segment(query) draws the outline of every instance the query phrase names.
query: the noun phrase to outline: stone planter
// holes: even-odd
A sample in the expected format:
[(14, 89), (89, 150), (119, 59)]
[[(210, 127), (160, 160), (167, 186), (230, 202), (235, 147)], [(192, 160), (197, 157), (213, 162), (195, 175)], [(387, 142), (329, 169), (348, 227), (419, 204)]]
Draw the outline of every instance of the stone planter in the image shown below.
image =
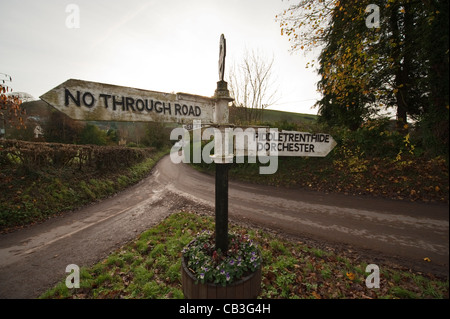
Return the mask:
[(220, 284), (207, 283), (203, 284), (199, 282), (197, 284), (195, 278), (191, 271), (187, 267), (183, 256), (181, 260), (182, 285), (185, 298), (190, 299), (256, 299), (260, 292), (261, 288), (261, 266), (254, 272), (243, 278), (228, 285), (224, 286)]

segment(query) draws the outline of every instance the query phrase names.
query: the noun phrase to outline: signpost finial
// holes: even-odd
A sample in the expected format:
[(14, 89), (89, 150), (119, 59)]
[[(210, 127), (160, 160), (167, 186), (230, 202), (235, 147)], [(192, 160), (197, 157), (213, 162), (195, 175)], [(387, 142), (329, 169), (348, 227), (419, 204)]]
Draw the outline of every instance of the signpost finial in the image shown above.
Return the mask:
[(225, 66), (226, 46), (226, 41), (223, 33), (220, 38), (220, 44), (219, 63), (219, 79), (220, 81), (224, 81)]

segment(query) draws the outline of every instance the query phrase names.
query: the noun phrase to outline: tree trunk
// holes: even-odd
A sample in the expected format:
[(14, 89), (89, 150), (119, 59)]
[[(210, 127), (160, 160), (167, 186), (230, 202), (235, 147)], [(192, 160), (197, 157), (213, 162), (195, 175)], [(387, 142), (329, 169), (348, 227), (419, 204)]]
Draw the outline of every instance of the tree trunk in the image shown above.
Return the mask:
[(394, 95), (397, 107), (396, 120), (396, 126), (398, 131), (401, 132), (405, 131), (407, 120), (407, 114), (408, 106), (406, 101), (407, 99), (407, 67), (405, 64), (405, 52), (402, 52), (402, 44), (401, 31), (399, 25), (400, 21), (399, 12), (399, 5), (393, 5), (390, 17), (390, 24), (392, 32), (392, 42), (391, 42), (394, 73)]

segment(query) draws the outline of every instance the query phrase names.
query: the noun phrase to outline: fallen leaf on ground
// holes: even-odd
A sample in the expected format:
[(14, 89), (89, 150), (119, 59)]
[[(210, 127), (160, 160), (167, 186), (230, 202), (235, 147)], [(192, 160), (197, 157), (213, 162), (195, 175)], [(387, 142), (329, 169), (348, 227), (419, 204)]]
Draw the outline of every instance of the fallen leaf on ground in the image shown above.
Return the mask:
[(349, 279), (353, 281), (355, 278), (355, 274), (350, 272), (351, 273), (347, 272), (346, 275)]
[(317, 292), (313, 291), (312, 294), (314, 297), (314, 298), (319, 299), (321, 299), (321, 297)]

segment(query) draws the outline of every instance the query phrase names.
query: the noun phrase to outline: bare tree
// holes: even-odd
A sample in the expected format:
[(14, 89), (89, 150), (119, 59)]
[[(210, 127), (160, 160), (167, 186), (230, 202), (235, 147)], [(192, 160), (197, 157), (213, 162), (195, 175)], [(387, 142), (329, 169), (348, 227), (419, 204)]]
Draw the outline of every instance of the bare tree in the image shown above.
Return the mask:
[(231, 95), (234, 99), (235, 107), (242, 112), (245, 122), (252, 123), (262, 119), (263, 110), (277, 101), (277, 90), (274, 86), (275, 82), (273, 74), (273, 68), (274, 60), (273, 55), (270, 60), (266, 59), (259, 51), (247, 51), (239, 64), (234, 64), (230, 69), (227, 81), (229, 85)]

